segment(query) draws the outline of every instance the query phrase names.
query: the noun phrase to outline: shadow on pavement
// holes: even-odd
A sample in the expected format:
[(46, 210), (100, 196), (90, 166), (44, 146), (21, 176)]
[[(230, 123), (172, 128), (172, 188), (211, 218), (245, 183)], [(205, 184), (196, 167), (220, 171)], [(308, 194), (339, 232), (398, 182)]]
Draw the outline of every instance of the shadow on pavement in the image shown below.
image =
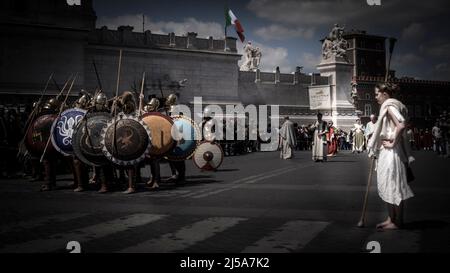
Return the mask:
[(407, 223), (404, 224), (404, 229), (409, 230), (416, 230), (435, 229), (441, 229), (446, 228), (449, 224), (449, 223), (444, 221), (438, 220), (421, 220), (423, 221), (418, 221)]
[(231, 172), (238, 171), (241, 169), (219, 169), (214, 172)]

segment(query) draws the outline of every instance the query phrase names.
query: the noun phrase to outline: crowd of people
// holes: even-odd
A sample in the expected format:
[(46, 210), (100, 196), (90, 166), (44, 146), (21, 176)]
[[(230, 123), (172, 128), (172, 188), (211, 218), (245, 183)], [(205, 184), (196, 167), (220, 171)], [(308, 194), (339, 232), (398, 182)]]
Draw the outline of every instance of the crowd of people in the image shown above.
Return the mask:
[(450, 116), (446, 111), (442, 111), (431, 128), (420, 128), (409, 125), (407, 129), (407, 134), (408, 140), (410, 145), (413, 150), (426, 150), (433, 151), (437, 154), (443, 157), (449, 157), (449, 153), (450, 145), (449, 141), (450, 137)]
[[(432, 127), (421, 127), (407, 124), (406, 135), (412, 150), (416, 150), (433, 151), (442, 157), (449, 157), (450, 146), (450, 114), (446, 111), (442, 111), (436, 120)], [(328, 145), (328, 156), (336, 155), (336, 151), (351, 151), (354, 153), (359, 153), (366, 151), (368, 141), (373, 131), (377, 118), (375, 115), (370, 115), (370, 121), (363, 125), (358, 118), (351, 129), (347, 131), (334, 127), (332, 121), (326, 122), (328, 132), (323, 136)], [(298, 125), (298, 123), (293, 123), (294, 131), (296, 136), (294, 150), (299, 151), (311, 151), (313, 148), (314, 124), (302, 125)]]
[(16, 173), (22, 170), (21, 169), (16, 158), (19, 143), (23, 136), (27, 120), (31, 110), (32, 105), (26, 106), (22, 112), (20, 108), (11, 107), (7, 108), (4, 106), (0, 105), (0, 174), (0, 178), (6, 178), (4, 177), (12, 178), (17, 176)]

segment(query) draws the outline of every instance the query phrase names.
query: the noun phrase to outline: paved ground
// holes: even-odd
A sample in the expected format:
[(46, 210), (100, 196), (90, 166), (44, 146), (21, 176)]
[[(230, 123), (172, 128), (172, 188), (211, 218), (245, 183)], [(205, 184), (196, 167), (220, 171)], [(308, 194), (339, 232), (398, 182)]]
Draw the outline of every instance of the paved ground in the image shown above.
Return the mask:
[[(385, 217), (385, 209), (376, 192), (376, 187), (372, 187), (367, 218), (368, 228), (361, 229), (354, 227), (360, 215), (369, 164), (365, 154), (341, 153), (327, 163), (312, 163), (309, 152), (297, 152), (295, 159), (288, 161), (279, 160), (278, 153), (257, 153), (236, 157), (227, 157), (218, 172), (199, 172), (191, 162), (187, 162), (189, 183), (182, 187), (166, 184), (158, 191), (148, 191), (142, 184), (139, 193), (132, 195), (124, 195), (119, 192), (102, 195), (93, 191), (75, 193), (66, 187), (70, 182), (67, 176), (60, 176), (58, 182), (61, 186), (57, 191), (42, 193), (38, 191), (40, 185), (22, 180), (0, 180), (0, 252), (64, 252), (68, 241), (79, 241), (83, 252), (367, 252), (367, 243), (374, 240), (380, 243), (382, 252), (450, 252), (450, 185), (448, 179), (450, 172), (450, 159), (440, 158), (429, 152), (416, 152), (415, 180), (411, 186), (417, 195), (406, 204), (406, 229), (400, 231), (378, 232), (373, 226)], [(168, 175), (168, 167), (163, 165), (163, 172)]]

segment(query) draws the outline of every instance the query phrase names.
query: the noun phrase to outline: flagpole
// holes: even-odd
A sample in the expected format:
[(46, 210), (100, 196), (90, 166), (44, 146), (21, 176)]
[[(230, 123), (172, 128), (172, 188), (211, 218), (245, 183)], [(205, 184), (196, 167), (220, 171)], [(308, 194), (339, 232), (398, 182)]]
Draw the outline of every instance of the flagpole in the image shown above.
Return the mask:
[(227, 16), (226, 18), (228, 12), (228, 8), (229, 7), (225, 6), (225, 24), (224, 31), (225, 35), (224, 40), (224, 51), (228, 50), (227, 49), (227, 18), (226, 20)]

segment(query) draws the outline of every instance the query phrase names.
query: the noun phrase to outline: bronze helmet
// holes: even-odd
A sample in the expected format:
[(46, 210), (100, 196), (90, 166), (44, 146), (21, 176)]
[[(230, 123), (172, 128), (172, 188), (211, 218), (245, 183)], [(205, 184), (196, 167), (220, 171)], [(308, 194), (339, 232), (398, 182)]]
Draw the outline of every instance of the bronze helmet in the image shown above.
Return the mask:
[(144, 110), (146, 112), (153, 112), (157, 111), (160, 105), (160, 103), (158, 99), (157, 98), (153, 98), (145, 105)]
[(173, 94), (170, 94), (166, 99), (166, 103), (165, 101), (166, 106), (172, 106), (176, 104), (177, 102), (177, 97), (176, 95), (172, 93)]
[(119, 105), (122, 109), (122, 111), (126, 114), (130, 114), (136, 111), (136, 104), (133, 93), (129, 91), (125, 91), (119, 98)]
[(107, 103), (108, 103), (106, 95), (102, 92), (98, 94), (97, 94), (95, 98), (93, 100), (93, 105), (97, 111), (102, 111), (107, 109)]
[(44, 104), (43, 108), (46, 110), (56, 110), (61, 106), (61, 102), (56, 98), (51, 98)]
[(91, 95), (83, 90), (81, 92), (81, 96), (77, 99), (75, 103), (75, 107), (81, 108), (83, 109), (87, 108), (89, 103), (91, 99)]

